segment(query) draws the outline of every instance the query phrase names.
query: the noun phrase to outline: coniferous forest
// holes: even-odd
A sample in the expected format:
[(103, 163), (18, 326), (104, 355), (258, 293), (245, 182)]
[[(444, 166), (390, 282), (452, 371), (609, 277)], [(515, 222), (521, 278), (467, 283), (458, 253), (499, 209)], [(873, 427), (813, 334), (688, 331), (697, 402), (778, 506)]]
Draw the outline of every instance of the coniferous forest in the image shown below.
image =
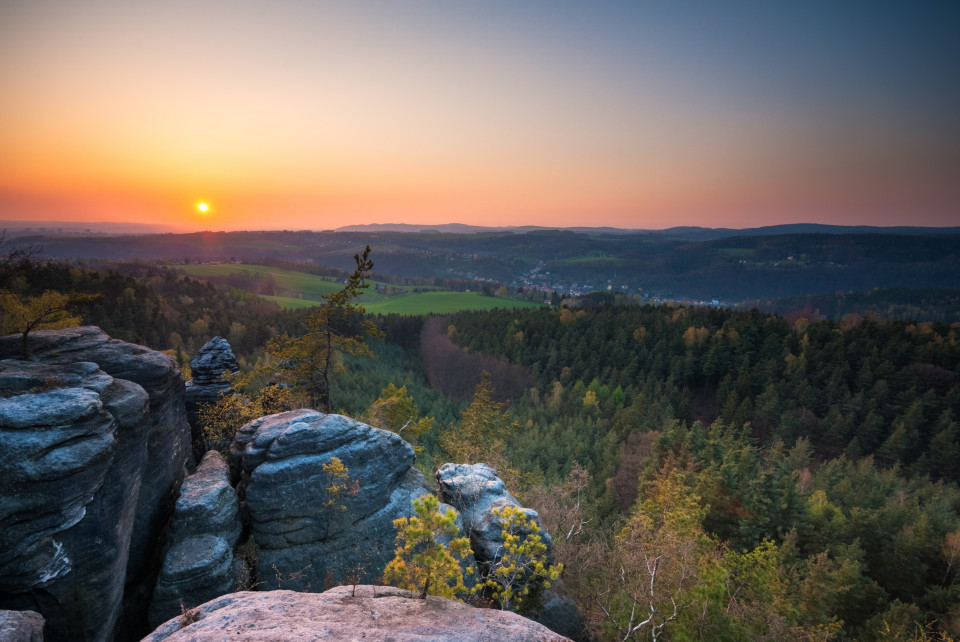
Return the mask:
[[(390, 315), (373, 319), (384, 334), (369, 341), (375, 360), (344, 355), (332, 371), (330, 395), (334, 410), (368, 420), (380, 396), (394, 394), (402, 385), (422, 417), (434, 418), (414, 440), (420, 466), (429, 479), (440, 464), (463, 456), (489, 460), (523, 503), (536, 509), (553, 537), (556, 561), (564, 563), (563, 586), (585, 613), (592, 633), (602, 639), (649, 639), (651, 627), (634, 628), (649, 614), (668, 640), (836, 639), (879, 640), (955, 639), (960, 633), (960, 326), (847, 314), (837, 321), (788, 318), (759, 311), (673, 305), (637, 305), (628, 298), (595, 295), (566, 300), (563, 305), (422, 317)], [(202, 281), (166, 269), (138, 264), (24, 263), (3, 266), (1, 289), (25, 298), (51, 289), (100, 295), (77, 308), (85, 323), (99, 325), (112, 336), (172, 352), (188, 376), (190, 356), (214, 334), (228, 338), (244, 370), (264, 363), (266, 343), (277, 335), (301, 333), (306, 311), (283, 309), (231, 284)], [(490, 421), (467, 424), (482, 401)]]

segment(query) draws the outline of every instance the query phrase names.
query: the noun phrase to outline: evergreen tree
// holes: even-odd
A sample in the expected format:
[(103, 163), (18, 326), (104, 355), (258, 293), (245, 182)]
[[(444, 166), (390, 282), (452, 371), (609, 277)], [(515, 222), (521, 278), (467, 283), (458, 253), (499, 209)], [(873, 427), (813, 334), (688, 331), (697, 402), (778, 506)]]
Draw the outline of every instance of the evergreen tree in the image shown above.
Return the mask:
[[(456, 521), (456, 513), (449, 507), (445, 513), (438, 512), (440, 502), (434, 495), (426, 495), (420, 498), (412, 500), (415, 516), (400, 518), (393, 522), (397, 532), (397, 546), (395, 558), (386, 566), (383, 579), (385, 583), (420, 593), (419, 597), (424, 600), (428, 594), (452, 598), (467, 591), (460, 562), (471, 553), (467, 537), (454, 537), (459, 531)], [(467, 572), (472, 573), (472, 566)]]
[(272, 371), (279, 380), (304, 388), (313, 406), (328, 413), (333, 411), (330, 389), (330, 375), (342, 362), (341, 354), (371, 358), (375, 356), (365, 341), (365, 337), (377, 337), (382, 335), (372, 321), (364, 318), (365, 308), (354, 301), (370, 286), (365, 282), (374, 266), (369, 256), (371, 250), (368, 245), (361, 255), (355, 255), (356, 269), (349, 275), (343, 288), (323, 297), (325, 303), (314, 311), (306, 321), (307, 333), (296, 337), (285, 334), (271, 341), (267, 348), (275, 357), (277, 365)]

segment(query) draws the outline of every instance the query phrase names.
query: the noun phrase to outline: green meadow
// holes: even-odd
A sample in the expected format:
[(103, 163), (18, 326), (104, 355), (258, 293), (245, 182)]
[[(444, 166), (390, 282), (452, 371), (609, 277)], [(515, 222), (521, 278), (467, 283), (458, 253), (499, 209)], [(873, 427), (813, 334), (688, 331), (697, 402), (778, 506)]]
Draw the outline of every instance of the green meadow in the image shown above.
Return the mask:
[[(525, 301), (485, 296), (475, 292), (459, 292), (436, 291), (384, 297), (376, 301), (361, 301), (369, 314), (392, 314), (410, 315), (443, 314), (471, 310), (487, 310), (501, 308), (537, 307), (541, 304)], [(298, 308), (320, 306), (320, 301), (287, 297), (265, 296), (262, 298), (273, 301), (286, 308)]]
[[(442, 314), (468, 310), (488, 310), (498, 308), (536, 307), (541, 304), (508, 298), (488, 297), (475, 292), (430, 291), (388, 296), (369, 290), (359, 300), (370, 314), (426, 315), (432, 313)], [(239, 273), (269, 274), (275, 278), (278, 291), (282, 292), (284, 296), (262, 296), (268, 300), (273, 301), (285, 308), (302, 308), (320, 305), (322, 296), (338, 290), (343, 286), (331, 278), (266, 266), (227, 264), (211, 264), (207, 265), (188, 265), (176, 267), (195, 277), (222, 276)], [(374, 281), (370, 281), (371, 286), (379, 285)]]
[(319, 301), (322, 296), (337, 291), (342, 286), (331, 277), (326, 277), (267, 266), (253, 265), (221, 264), (211, 264), (207, 265), (195, 265), (175, 266), (193, 276), (199, 277), (222, 276), (245, 273), (270, 275), (275, 278), (277, 288), (290, 298)]
[(487, 310), (499, 308), (517, 308), (536, 307), (542, 304), (513, 299), (485, 296), (475, 292), (458, 292), (436, 291), (389, 297), (377, 302), (363, 304), (370, 314), (380, 314), (423, 315), (433, 313), (442, 314), (470, 310)]
[(598, 265), (603, 265), (616, 266), (626, 264), (622, 258), (611, 256), (580, 256), (578, 257), (573, 257), (560, 260), (559, 263), (567, 265), (593, 266)]

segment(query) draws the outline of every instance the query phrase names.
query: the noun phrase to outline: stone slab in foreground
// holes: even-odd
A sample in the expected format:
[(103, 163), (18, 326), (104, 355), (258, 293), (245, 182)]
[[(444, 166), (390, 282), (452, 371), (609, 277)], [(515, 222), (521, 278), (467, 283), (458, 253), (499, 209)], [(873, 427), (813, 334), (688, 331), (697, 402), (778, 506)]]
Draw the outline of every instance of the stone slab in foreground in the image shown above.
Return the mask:
[(345, 641), (365, 639), (400, 642), (531, 642), (564, 641), (568, 640), (543, 626), (514, 613), (490, 609), (479, 609), (457, 601), (432, 596), (422, 600), (405, 591), (389, 587), (363, 585), (356, 587), (356, 596), (351, 596), (352, 586), (339, 586), (320, 594), (303, 593), (281, 590), (265, 592), (238, 592), (213, 600), (197, 608), (197, 621), (181, 626), (181, 616), (168, 620), (142, 642), (206, 642), (217, 640), (272, 642)]

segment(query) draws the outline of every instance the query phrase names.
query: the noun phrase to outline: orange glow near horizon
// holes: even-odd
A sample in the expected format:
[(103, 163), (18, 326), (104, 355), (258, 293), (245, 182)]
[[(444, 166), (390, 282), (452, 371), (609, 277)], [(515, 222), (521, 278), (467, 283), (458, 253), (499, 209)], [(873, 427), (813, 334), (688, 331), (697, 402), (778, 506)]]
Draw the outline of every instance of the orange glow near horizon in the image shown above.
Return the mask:
[[(638, 8), (618, 5), (599, 12), (567, 7), (548, 23), (513, 7), (499, 12), (478, 7), (307, 4), (281, 0), (268, 10), (254, 5), (143, 5), (104, 0), (89, 6), (64, 3), (54, 12), (32, 3), (7, 3), (0, 10), (0, 219), (161, 223), (186, 229), (328, 229), (355, 223), (598, 226), (657, 229), (680, 225), (747, 227), (792, 222), (883, 225), (953, 225), (960, 211), (960, 186), (954, 171), (960, 161), (953, 95), (912, 97), (903, 91), (880, 97), (894, 81), (829, 76), (834, 67), (794, 69), (795, 51), (742, 55), (722, 30), (739, 28), (735, 19), (720, 15), (719, 35), (694, 51), (681, 14), (671, 36), (647, 31), (647, 16)], [(815, 86), (794, 88), (789, 73), (818, 79)], [(830, 46), (843, 47), (847, 34), (840, 34)], [(767, 58), (787, 67), (765, 68)]]

